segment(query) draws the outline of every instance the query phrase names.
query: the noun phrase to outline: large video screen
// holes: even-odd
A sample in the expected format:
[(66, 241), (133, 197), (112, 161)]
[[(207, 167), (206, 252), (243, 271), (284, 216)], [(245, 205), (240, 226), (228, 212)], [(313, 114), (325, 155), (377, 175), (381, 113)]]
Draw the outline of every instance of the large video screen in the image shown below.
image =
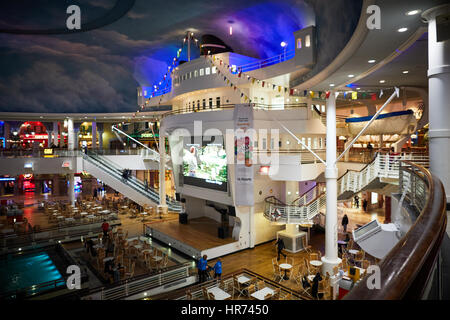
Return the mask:
[(227, 159), (222, 136), (214, 136), (210, 137), (184, 138), (183, 153), (183, 182), (190, 185), (224, 191), (227, 191)]

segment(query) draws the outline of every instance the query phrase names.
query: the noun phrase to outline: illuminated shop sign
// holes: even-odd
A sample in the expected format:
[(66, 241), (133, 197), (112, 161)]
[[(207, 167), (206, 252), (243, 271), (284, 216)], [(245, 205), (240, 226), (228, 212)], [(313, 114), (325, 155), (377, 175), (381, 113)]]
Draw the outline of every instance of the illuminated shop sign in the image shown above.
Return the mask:
[(53, 149), (49, 148), (45, 149), (44, 150), (44, 155), (53, 155)]
[(0, 177), (0, 181), (15, 181), (15, 178), (13, 177)]
[(48, 139), (48, 134), (25, 134), (25, 138), (24, 136), (23, 139), (34, 140), (43, 140)]

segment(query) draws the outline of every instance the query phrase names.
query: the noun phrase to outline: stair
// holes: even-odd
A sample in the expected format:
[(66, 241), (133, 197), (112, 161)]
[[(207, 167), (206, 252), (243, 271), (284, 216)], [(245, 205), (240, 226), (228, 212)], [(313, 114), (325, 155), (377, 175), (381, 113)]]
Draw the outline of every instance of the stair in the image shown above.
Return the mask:
[[(407, 160), (428, 167), (429, 160), (427, 156), (410, 154), (404, 154), (396, 156), (385, 154), (378, 154), (373, 161), (365, 166), (362, 170), (358, 171), (348, 170), (342, 177), (338, 179), (338, 200), (344, 200), (351, 199), (353, 195), (361, 191), (368, 190), (383, 190), (387, 191), (392, 190), (392, 184), (395, 189), (399, 179), (399, 169), (400, 161)], [(264, 216), (270, 221), (289, 224), (300, 224), (311, 223), (315, 216), (325, 211), (326, 201), (326, 194), (323, 189), (323, 185), (318, 184), (315, 188), (311, 189), (291, 204), (285, 204), (278, 200), (274, 202), (274, 197), (266, 198), (265, 205)]]
[[(122, 172), (124, 168), (122, 168), (105, 157), (97, 154), (89, 150), (88, 154), (83, 154), (83, 169), (96, 178), (105, 182), (109, 186), (140, 205), (158, 205), (160, 202), (159, 192), (153, 188), (147, 187), (140, 181), (134, 177), (130, 177), (125, 180), (122, 176)], [(166, 197), (166, 202), (169, 211), (180, 212), (181, 210), (181, 204), (173, 198)]]

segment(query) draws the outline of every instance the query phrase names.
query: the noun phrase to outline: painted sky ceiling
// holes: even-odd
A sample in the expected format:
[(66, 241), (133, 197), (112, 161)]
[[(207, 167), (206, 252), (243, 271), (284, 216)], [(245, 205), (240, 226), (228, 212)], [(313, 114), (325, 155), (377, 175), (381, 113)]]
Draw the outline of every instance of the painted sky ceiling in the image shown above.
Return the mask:
[[(239, 53), (258, 58), (265, 58), (281, 53), (281, 40), (293, 45), (292, 32), (315, 23), (313, 10), (302, 0), (245, 1), (229, 0), (210, 1), (202, 0), (183, 1), (179, 0), (136, 0), (129, 11), (118, 20), (106, 21), (102, 18), (117, 4), (115, 0), (71, 1), (58, 0), (48, 1), (39, 0), (29, 1), (16, 0), (0, 3), (0, 29), (7, 30), (21, 29), (36, 30), (64, 28), (67, 16), (66, 8), (73, 3), (81, 7), (82, 24), (99, 20), (108, 25), (87, 32), (67, 34), (37, 35), (27, 35), (0, 33), (0, 111), (53, 112), (123, 112), (136, 110), (136, 86), (141, 85), (151, 85), (160, 80), (181, 44), (186, 31), (190, 30), (199, 38), (204, 34), (214, 34)], [(233, 35), (229, 35), (229, 26), (233, 26)]]

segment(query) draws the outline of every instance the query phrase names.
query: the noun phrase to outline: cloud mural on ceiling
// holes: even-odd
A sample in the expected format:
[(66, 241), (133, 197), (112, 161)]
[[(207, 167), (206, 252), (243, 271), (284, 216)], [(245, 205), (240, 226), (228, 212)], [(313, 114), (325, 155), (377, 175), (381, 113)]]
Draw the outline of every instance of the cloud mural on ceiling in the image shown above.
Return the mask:
[[(267, 1), (218, 0), (213, 2), (203, 0), (181, 1), (155, 0), (151, 1), (137, 0), (134, 6), (123, 18), (103, 28), (82, 33), (61, 35), (24, 35), (0, 34), (0, 111), (49, 112), (122, 112), (137, 110), (136, 89), (137, 85), (151, 85), (160, 81), (180, 45), (187, 30), (192, 30), (199, 39), (202, 34), (214, 34), (223, 40), (236, 52), (258, 58), (269, 57), (281, 53), (280, 41), (293, 42), (292, 31), (314, 24), (315, 18), (313, 10), (303, 0)], [(60, 9), (72, 4), (79, 4), (87, 19), (98, 17), (114, 6), (114, 0), (79, 1), (34, 1), (32, 6), (13, 15), (24, 1), (17, 1), (10, 7), (4, 4), (0, 5), (0, 27), (21, 25), (38, 27), (47, 22), (53, 27), (59, 27), (61, 22), (67, 15)], [(233, 35), (229, 36), (229, 26), (233, 26)], [(186, 59), (184, 52), (180, 59)]]

